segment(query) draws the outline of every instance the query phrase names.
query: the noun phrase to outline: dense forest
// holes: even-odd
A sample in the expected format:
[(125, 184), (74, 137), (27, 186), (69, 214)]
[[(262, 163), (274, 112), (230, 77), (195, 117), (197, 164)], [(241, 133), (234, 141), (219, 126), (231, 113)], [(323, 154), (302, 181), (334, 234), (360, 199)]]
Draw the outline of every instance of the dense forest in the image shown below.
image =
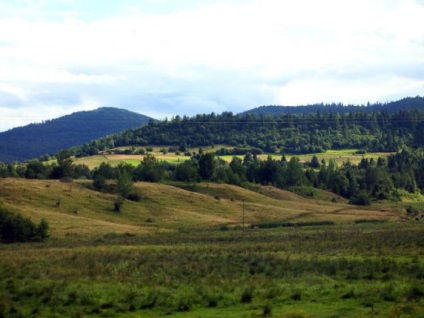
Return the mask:
[(86, 143), (96, 139), (113, 133), (117, 133), (126, 129), (137, 127), (148, 122), (151, 118), (132, 112), (126, 110), (108, 107), (104, 107), (96, 110), (78, 112), (52, 120), (41, 123), (24, 126), (0, 133), (0, 160), (7, 163), (15, 161), (23, 161), (41, 156), (45, 154), (53, 154), (61, 150)]
[(73, 153), (78, 156), (86, 156), (108, 149), (125, 146), (135, 146), (158, 145), (173, 146), (184, 152), (187, 147), (198, 147), (224, 144), (240, 148), (255, 147), (267, 153), (290, 153), (294, 154), (322, 152), (329, 149), (338, 149), (355, 148), (370, 151), (397, 151), (406, 147), (415, 148), (424, 145), (424, 110), (403, 110), (392, 112), (384, 111), (367, 112), (362, 110), (343, 114), (331, 112), (320, 112), (300, 115), (286, 114), (277, 116), (267, 115), (237, 115), (227, 112), (217, 115), (213, 113), (187, 117), (176, 116), (170, 120), (158, 121), (150, 121), (147, 125), (103, 138), (73, 149)]
[(242, 113), (243, 114), (266, 115), (296, 114), (302, 114), (322, 112), (335, 112), (341, 114), (359, 111), (371, 112), (382, 111), (387, 111), (391, 113), (403, 110), (424, 110), (424, 98), (418, 96), (413, 98), (409, 97), (396, 101), (384, 103), (376, 103), (372, 104), (368, 103), (365, 105), (346, 105), (339, 103), (326, 104), (322, 103), (303, 106), (278, 106), (274, 105), (266, 106), (261, 106)]

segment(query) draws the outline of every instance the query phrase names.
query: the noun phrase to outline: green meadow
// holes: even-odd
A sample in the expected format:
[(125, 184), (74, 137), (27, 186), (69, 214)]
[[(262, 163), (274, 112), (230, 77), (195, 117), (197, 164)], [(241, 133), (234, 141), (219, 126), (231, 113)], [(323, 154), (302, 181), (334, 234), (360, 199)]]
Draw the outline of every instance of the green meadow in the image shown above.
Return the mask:
[[(196, 184), (178, 183), (170, 184), (136, 183), (143, 199), (139, 202), (125, 201), (121, 213), (113, 212), (114, 195), (90, 190), (87, 180), (70, 183), (45, 180), (0, 179), (0, 200), (3, 206), (35, 221), (46, 218), (50, 225), (50, 238), (43, 243), (0, 244), (0, 317), (313, 317), (424, 317), (424, 220), (407, 219), (406, 204), (383, 202), (367, 207), (355, 207), (327, 192), (321, 190), (317, 196), (306, 198), (290, 192), (267, 186), (259, 186), (250, 190), (224, 184), (202, 183)], [(413, 206), (422, 210), (423, 202), (415, 201)]]

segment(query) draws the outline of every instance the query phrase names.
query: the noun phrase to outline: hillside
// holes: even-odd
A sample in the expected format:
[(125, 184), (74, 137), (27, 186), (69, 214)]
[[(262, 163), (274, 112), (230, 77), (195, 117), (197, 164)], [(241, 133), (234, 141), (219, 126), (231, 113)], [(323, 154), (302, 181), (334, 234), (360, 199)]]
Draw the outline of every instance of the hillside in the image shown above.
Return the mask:
[(114, 195), (93, 191), (84, 186), (84, 182), (65, 183), (49, 180), (8, 179), (0, 179), (0, 200), (6, 208), (18, 212), (38, 222), (42, 218), (46, 218), (50, 225), (52, 236), (58, 238), (68, 235), (79, 236), (97, 236), (113, 232), (120, 233), (150, 233), (158, 231), (173, 231), (184, 227), (191, 228), (200, 228), (223, 225), (241, 226), (242, 201), (245, 200), (246, 224), (276, 222), (332, 221), (338, 223), (350, 223), (358, 219), (372, 219), (397, 220), (405, 215), (403, 208), (393, 207), (382, 208), (378, 204), (370, 208), (348, 205), (345, 200), (340, 199), (335, 202), (329, 201), (333, 194), (323, 193), (321, 200), (304, 198), (290, 192), (267, 186), (260, 188), (256, 192), (231, 185), (207, 183), (202, 183), (189, 186), (185, 183), (170, 185), (140, 182), (136, 184), (142, 196), (141, 202), (126, 201), (122, 213), (113, 212)]
[[(316, 112), (309, 112), (296, 114), (257, 115), (253, 114), (237, 115), (227, 112), (218, 115), (213, 113), (186, 117), (177, 116), (171, 120), (156, 121), (142, 127), (97, 140), (92, 146), (110, 149), (110, 145), (117, 147), (154, 145), (159, 146), (171, 146), (182, 152), (191, 147), (202, 147), (223, 144), (242, 149), (237, 154), (245, 154), (248, 148), (257, 148), (261, 151), (268, 153), (290, 153), (294, 154), (323, 152), (330, 149), (362, 149), (375, 152), (394, 152), (406, 146), (416, 148), (424, 145), (424, 114), (423, 99), (418, 97), (414, 99), (407, 99), (384, 106), (354, 107), (352, 112), (328, 112), (326, 106), (319, 106)], [(89, 156), (89, 151), (82, 149), (75, 149), (75, 154), (82, 156)], [(295, 107), (300, 111), (303, 109)], [(409, 107), (413, 103), (413, 108)]]
[(363, 105), (344, 105), (340, 103), (336, 104), (317, 104), (294, 106), (289, 106), (273, 105), (256, 107), (240, 114), (245, 115), (250, 114), (257, 115), (270, 115), (293, 114), (307, 114), (321, 112), (329, 112), (342, 114), (352, 112), (361, 111), (369, 113), (379, 111), (386, 111), (391, 113), (404, 110), (424, 110), (424, 98), (418, 96), (413, 98), (411, 97), (405, 98), (401, 100), (385, 103), (379, 103)]
[(23, 161), (41, 156), (45, 154), (52, 154), (64, 149), (74, 146), (84, 144), (101, 137), (128, 129), (138, 127), (148, 122), (151, 118), (140, 114), (121, 109), (109, 107), (105, 107), (95, 110), (78, 112), (52, 120), (37, 124), (31, 124), (23, 127), (15, 128), (0, 134), (0, 161), (8, 163), (15, 161)]

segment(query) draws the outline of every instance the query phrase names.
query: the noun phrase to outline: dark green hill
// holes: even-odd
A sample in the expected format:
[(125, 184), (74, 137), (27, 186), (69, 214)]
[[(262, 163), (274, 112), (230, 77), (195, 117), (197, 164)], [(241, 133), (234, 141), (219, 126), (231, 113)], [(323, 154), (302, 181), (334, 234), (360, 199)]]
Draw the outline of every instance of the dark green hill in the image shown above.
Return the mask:
[(140, 114), (121, 109), (109, 107), (105, 107), (95, 110), (78, 112), (38, 124), (31, 124), (23, 127), (15, 128), (0, 134), (0, 161), (3, 162), (23, 161), (41, 156), (45, 154), (51, 154), (70, 147), (83, 144), (110, 134), (117, 133), (130, 128), (135, 128), (147, 123), (151, 118)]
[(324, 104), (322, 103), (303, 106), (287, 106), (273, 105), (257, 107), (242, 113), (242, 115), (250, 114), (259, 115), (271, 115), (294, 114), (307, 114), (321, 112), (330, 112), (342, 114), (359, 111), (367, 112), (369, 113), (379, 111), (386, 111), (390, 113), (402, 110), (424, 110), (424, 98), (418, 96), (416, 97), (409, 97), (396, 101), (385, 103), (379, 103), (363, 105), (344, 105), (340, 103)]
[(149, 122), (148, 125), (103, 138), (83, 147), (78, 147), (73, 150), (76, 155), (81, 156), (90, 155), (89, 150), (93, 148), (102, 149), (125, 146), (169, 145), (184, 152), (187, 147), (198, 147), (225, 144), (242, 149), (257, 148), (269, 153), (309, 153), (320, 152), (331, 149), (340, 149), (355, 148), (370, 151), (380, 151), (393, 152), (402, 149), (406, 146), (415, 148), (424, 146), (424, 107), (418, 107), (424, 99), (420, 98), (411, 98), (392, 103), (391, 106), (371, 107), (356, 107), (350, 112), (334, 112), (328, 111), (326, 106), (317, 107), (316, 112), (308, 112), (297, 114), (234, 114), (227, 112), (218, 115), (213, 113), (186, 117), (177, 116), (171, 120)]

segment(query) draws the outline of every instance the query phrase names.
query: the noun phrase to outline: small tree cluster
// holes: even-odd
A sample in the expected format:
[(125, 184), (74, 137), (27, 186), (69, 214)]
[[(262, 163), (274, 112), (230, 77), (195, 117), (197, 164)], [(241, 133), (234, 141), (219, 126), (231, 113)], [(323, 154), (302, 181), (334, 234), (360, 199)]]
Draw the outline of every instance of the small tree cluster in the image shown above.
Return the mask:
[(19, 214), (14, 214), (10, 212), (6, 209), (0, 206), (0, 242), (7, 243), (25, 242), (44, 241), (48, 236), (48, 232), (49, 226), (47, 222), (44, 217), (38, 225), (33, 222), (28, 218), (24, 218)]

